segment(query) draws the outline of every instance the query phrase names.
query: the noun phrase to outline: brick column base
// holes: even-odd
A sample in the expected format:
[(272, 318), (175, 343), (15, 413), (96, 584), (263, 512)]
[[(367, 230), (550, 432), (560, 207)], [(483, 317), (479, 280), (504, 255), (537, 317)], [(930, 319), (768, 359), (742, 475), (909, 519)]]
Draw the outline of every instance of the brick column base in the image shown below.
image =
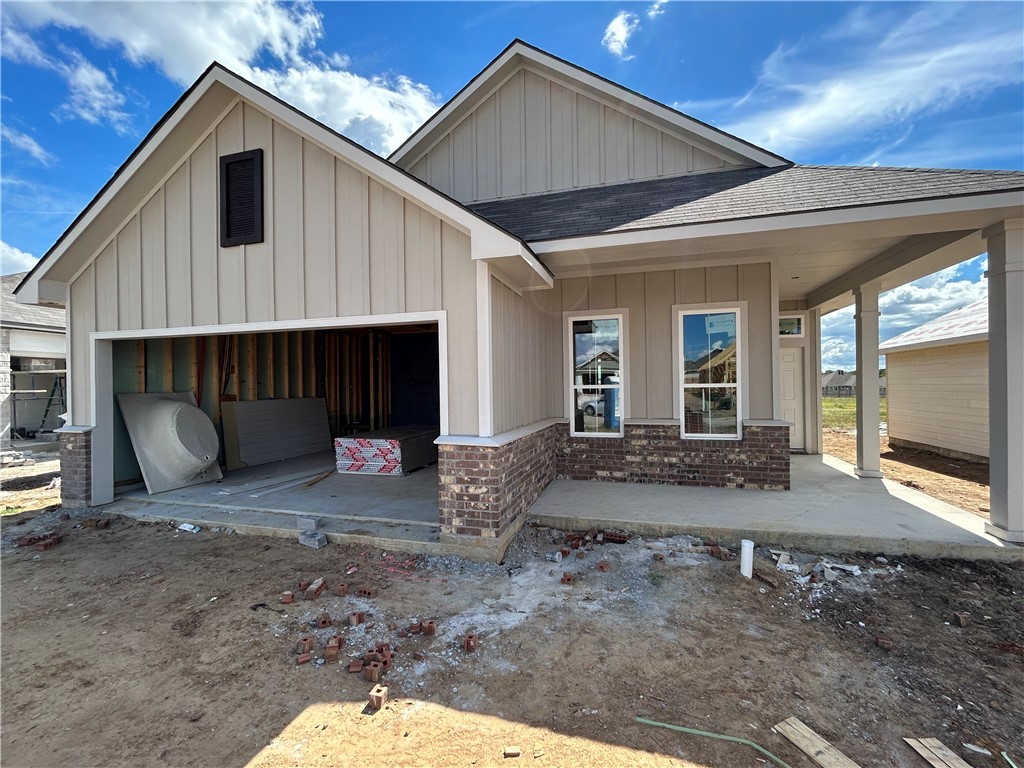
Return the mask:
[(61, 503), (65, 508), (74, 509), (89, 507), (92, 499), (91, 444), (91, 427), (66, 426), (55, 431), (59, 436), (61, 468)]
[(552, 425), (501, 446), (440, 445), (438, 463), (439, 485), (439, 512), (442, 542), (454, 551), (474, 559), (500, 560), (508, 543), (522, 525), (529, 509), (555, 476), (555, 449), (558, 425)]

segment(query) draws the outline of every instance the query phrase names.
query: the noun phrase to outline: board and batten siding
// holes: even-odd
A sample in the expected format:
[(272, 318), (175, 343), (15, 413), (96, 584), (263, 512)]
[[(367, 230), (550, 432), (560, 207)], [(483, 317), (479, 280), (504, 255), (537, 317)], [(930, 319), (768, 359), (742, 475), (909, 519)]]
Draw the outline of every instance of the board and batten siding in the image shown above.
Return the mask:
[[(674, 390), (673, 351), (673, 305), (702, 304), (710, 302), (746, 301), (747, 396), (745, 418), (768, 419), (773, 418), (773, 370), (771, 268), (769, 263), (750, 264), (632, 273), (557, 280), (555, 290), (560, 292), (563, 311), (626, 309), (628, 344), (625, 364), (628, 404), (627, 419), (672, 419), (678, 397)], [(564, 416), (564, 390), (567, 384), (560, 382), (561, 410)]]
[[(72, 392), (75, 424), (91, 424), (89, 334), (94, 331), (145, 331), (254, 322), (341, 318), (364, 315), (448, 310), (450, 432), (476, 435), (478, 427), (476, 312), (476, 267), (472, 261), (469, 236), (246, 102), (239, 102), (144, 202), (70, 286)], [(264, 150), (264, 242), (221, 249), (218, 234), (218, 157), (256, 147)]]
[(496, 434), (545, 419), (562, 415), (564, 409), (560, 387), (562, 364), (562, 319), (559, 293), (555, 290), (526, 291), (520, 296), (498, 280), (491, 277), (492, 376), (494, 395), (493, 427)]
[(423, 154), (402, 162), (414, 175), (461, 202), (473, 202), (732, 167), (731, 162), (662, 130), (624, 110), (598, 100), (525, 67), (515, 73)]
[(983, 341), (928, 349), (889, 353), (886, 358), (888, 409), (888, 435), (893, 438), (977, 456), (989, 457), (988, 342)]

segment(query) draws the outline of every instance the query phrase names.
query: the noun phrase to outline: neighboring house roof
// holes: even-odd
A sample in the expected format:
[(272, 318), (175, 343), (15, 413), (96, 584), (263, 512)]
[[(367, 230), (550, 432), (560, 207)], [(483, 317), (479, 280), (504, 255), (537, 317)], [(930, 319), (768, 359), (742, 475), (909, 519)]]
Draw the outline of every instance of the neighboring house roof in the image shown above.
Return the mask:
[(66, 327), (65, 310), (53, 307), (19, 304), (15, 299), (14, 290), (29, 272), (19, 272), (0, 277), (0, 327), (42, 331), (64, 332)]
[(405, 167), (413, 162), (490, 95), (513, 73), (524, 66), (570, 81), (597, 97), (618, 106), (641, 111), (661, 128), (678, 133), (687, 140), (725, 151), (743, 165), (779, 166), (791, 162), (778, 155), (676, 110), (666, 105), (522, 41), (516, 38), (494, 59), (391, 154), (389, 160)]
[(1024, 172), (799, 165), (782, 168), (747, 168), (699, 173), (471, 204), (470, 208), (527, 241), (535, 241), (828, 210), (1009, 191), (1024, 190)]
[(823, 375), (822, 382), (822, 387), (854, 387), (856, 384), (856, 372), (832, 371)]
[(582, 362), (576, 365), (576, 369), (578, 370), (590, 365), (598, 360), (599, 358), (610, 359), (616, 362), (619, 362), (619, 357), (607, 349), (601, 349)]
[(886, 341), (879, 346), (879, 351), (886, 354), (930, 347), (945, 346), (983, 341), (988, 340), (988, 302), (987, 297), (939, 317)]

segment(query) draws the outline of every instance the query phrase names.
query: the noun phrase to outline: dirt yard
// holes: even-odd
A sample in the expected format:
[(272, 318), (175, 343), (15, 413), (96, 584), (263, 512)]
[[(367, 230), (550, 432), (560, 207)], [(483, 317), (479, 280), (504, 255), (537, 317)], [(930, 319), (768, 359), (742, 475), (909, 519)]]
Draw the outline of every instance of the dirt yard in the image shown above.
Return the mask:
[[(288, 540), (201, 531), (198, 535), (115, 517), (109, 529), (88, 528), (54, 510), (21, 525), (2, 522), (2, 750), (4, 766), (511, 766), (673, 765), (730, 768), (766, 765), (765, 758), (745, 746), (638, 724), (635, 716), (753, 740), (794, 768), (813, 764), (771, 726), (795, 715), (861, 765), (927, 768), (902, 737), (936, 737), (976, 767), (998, 764), (1000, 749), (1022, 761), (1024, 565), (875, 559), (869, 554), (846, 558), (864, 571), (800, 585), (797, 574), (777, 571), (767, 552), (758, 551), (757, 570), (766, 580), (741, 578), (737, 562), (674, 550), (692, 543), (684, 539), (602, 545), (556, 564), (544, 558), (563, 542), (556, 530), (524, 528), (501, 565), (474, 564), (455, 558), (415, 557), (335, 545), (315, 551)], [(395, 651), (387, 704), (376, 713), (365, 707), (370, 684), (341, 664), (319, 664), (327, 638), (343, 636), (343, 663), (386, 641)], [(281, 605), (279, 594), (317, 576), (350, 584), (350, 594)], [(65, 533), (62, 543), (43, 551), (14, 545), (14, 538), (46, 530)], [(295, 643), (306, 632), (315, 635), (314, 663), (296, 665)], [(436, 618), (437, 636), (399, 635), (412, 621)], [(478, 650), (466, 653), (459, 643), (471, 631), (479, 634)], [(374, 600), (351, 595), (358, 586), (380, 588)], [(345, 619), (352, 611), (366, 612), (366, 623), (352, 627)], [(327, 611), (335, 626), (316, 630), (315, 617)], [(955, 611), (972, 613), (968, 627), (953, 626)], [(965, 742), (990, 750), (995, 760), (966, 749)], [(875, 645), (876, 634), (892, 638), (889, 652)], [(519, 746), (522, 757), (503, 758), (509, 745)], [(560, 584), (564, 570), (576, 574), (576, 584)], [(818, 559), (793, 553), (810, 568)]]
[(59, 453), (54, 452), (37, 454), (33, 457), (31, 463), (0, 468), (0, 509), (6, 515), (18, 515), (23, 522), (38, 513), (55, 507), (60, 504), (60, 487), (56, 481), (60, 475)]
[[(945, 457), (931, 452), (910, 449), (890, 447), (886, 435), (880, 438), (881, 466), (884, 476), (979, 516), (989, 520), (989, 486), (988, 465)], [(823, 433), (824, 452), (852, 464), (856, 464), (856, 433), (848, 430), (826, 429)]]

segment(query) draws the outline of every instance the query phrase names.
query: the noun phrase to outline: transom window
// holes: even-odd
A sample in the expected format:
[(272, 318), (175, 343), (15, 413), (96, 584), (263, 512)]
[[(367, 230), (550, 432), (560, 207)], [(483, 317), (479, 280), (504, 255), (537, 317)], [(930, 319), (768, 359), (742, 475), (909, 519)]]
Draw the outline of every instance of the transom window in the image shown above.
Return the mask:
[(741, 319), (739, 307), (717, 310), (681, 310), (679, 317), (680, 362), (680, 398), (681, 430), (683, 438), (739, 438), (741, 434)]
[(623, 315), (569, 316), (568, 324), (570, 358), (568, 364), (570, 411), (570, 433), (575, 436), (619, 437), (623, 435), (623, 375), (625, 371), (623, 348)]

